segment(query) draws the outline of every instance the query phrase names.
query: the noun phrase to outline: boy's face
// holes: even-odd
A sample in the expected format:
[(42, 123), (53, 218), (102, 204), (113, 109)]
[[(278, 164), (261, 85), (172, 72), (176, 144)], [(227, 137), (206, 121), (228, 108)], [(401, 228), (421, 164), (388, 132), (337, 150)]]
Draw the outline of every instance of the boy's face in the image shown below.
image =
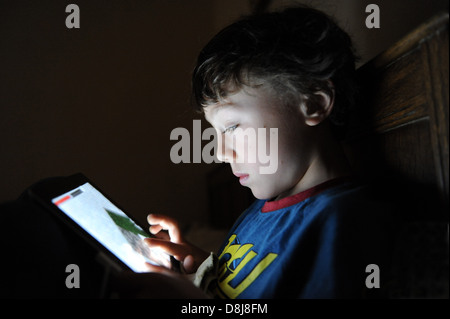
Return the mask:
[[(233, 172), (239, 179), (241, 184), (250, 188), (255, 198), (264, 199), (280, 198), (290, 195), (289, 191), (297, 185), (314, 160), (313, 151), (314, 140), (310, 133), (311, 129), (305, 122), (299, 108), (288, 109), (268, 90), (263, 87), (255, 89), (246, 88), (228, 96), (224, 101), (205, 107), (205, 119), (215, 128), (218, 137), (217, 156), (219, 160), (230, 163)], [(269, 165), (273, 168), (270, 173), (263, 173), (262, 168)]]

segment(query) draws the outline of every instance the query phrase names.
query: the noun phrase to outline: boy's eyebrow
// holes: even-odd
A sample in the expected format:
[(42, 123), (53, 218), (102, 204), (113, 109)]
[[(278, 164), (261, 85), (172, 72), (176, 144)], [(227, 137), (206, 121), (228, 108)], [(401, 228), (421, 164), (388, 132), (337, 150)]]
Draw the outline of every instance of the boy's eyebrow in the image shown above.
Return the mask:
[[(233, 102), (229, 101), (226, 101), (213, 105), (211, 111), (210, 110), (212, 116), (213, 115), (217, 113), (219, 111), (227, 108), (234, 107), (235, 105)], [(210, 116), (207, 116), (206, 112), (205, 111), (205, 116), (206, 120), (210, 121)]]

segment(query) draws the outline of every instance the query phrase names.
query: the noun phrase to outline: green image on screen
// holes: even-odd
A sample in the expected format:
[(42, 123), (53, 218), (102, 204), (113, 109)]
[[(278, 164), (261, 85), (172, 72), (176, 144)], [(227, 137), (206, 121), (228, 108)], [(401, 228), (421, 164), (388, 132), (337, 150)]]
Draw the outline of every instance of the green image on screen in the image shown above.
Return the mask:
[(133, 221), (126, 217), (113, 212), (105, 208), (105, 210), (117, 226), (121, 227), (123, 229), (133, 233), (137, 235), (141, 235), (148, 238), (148, 234), (146, 233), (141, 229), (136, 226)]

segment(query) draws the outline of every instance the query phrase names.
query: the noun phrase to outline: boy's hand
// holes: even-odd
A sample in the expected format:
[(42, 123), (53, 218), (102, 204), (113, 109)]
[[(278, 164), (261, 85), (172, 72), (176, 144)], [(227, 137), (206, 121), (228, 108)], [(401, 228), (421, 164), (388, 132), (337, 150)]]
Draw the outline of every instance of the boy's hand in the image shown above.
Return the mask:
[[(186, 273), (194, 273), (202, 262), (210, 255), (208, 253), (184, 240), (181, 234), (178, 224), (174, 219), (162, 215), (150, 214), (147, 218), (150, 225), (149, 231), (158, 238), (146, 238), (144, 241), (152, 248), (159, 248), (176, 259), (181, 262)], [(161, 231), (163, 230), (168, 232)]]

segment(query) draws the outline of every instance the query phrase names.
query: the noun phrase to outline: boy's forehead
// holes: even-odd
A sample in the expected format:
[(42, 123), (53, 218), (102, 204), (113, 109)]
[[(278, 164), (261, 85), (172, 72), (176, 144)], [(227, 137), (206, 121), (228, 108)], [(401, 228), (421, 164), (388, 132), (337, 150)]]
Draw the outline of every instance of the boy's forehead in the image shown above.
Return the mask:
[(229, 100), (223, 100), (213, 104), (208, 104), (208, 105), (204, 107), (204, 114), (207, 121), (209, 122), (221, 111), (233, 108), (237, 107), (236, 106), (236, 104)]
[(216, 117), (218, 113), (225, 111), (241, 112), (246, 109), (250, 106), (258, 106), (258, 109), (264, 107), (262, 106), (266, 104), (271, 102), (268, 101), (273, 101), (274, 96), (267, 89), (259, 88), (253, 88), (247, 87), (226, 96), (222, 98), (217, 102), (206, 105), (203, 109), (206, 121), (210, 122)]

